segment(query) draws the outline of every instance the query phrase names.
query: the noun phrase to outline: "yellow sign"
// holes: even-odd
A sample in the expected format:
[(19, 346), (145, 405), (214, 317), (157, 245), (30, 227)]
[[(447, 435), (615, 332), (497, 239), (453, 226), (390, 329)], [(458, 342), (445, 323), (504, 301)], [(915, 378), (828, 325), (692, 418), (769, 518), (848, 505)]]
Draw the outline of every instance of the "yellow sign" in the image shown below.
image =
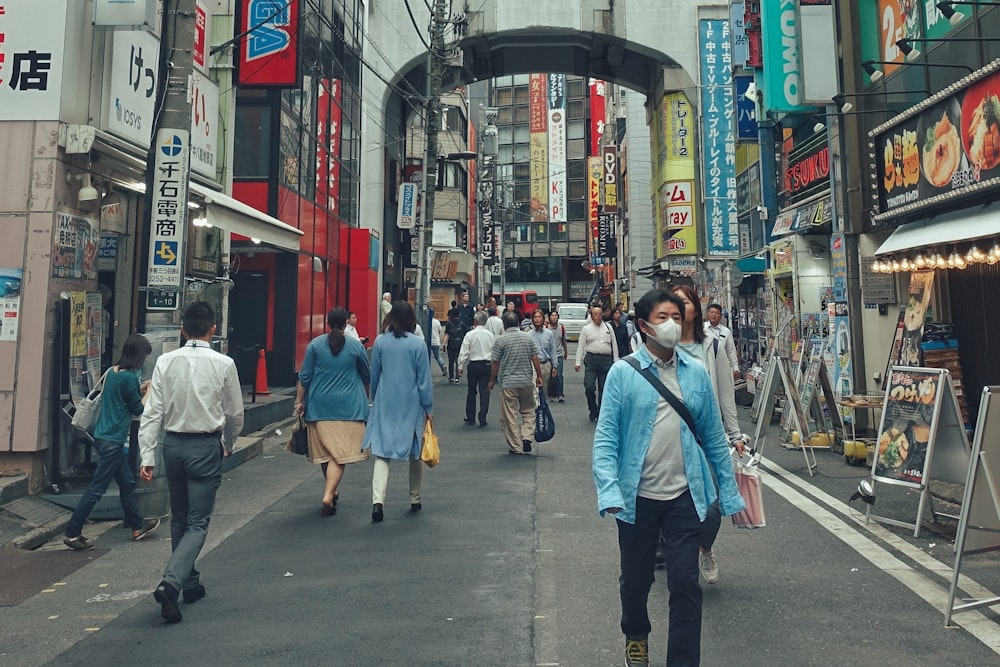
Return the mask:
[(85, 357), (87, 353), (87, 326), (86, 319), (87, 311), (86, 294), (82, 292), (70, 292), (70, 322), (69, 357)]
[(695, 158), (695, 113), (683, 91), (664, 94), (657, 115), (654, 152), (657, 156), (657, 168), (652, 189), (656, 192), (657, 225), (655, 241), (655, 251), (657, 258), (697, 254), (697, 230), (698, 226), (697, 181)]

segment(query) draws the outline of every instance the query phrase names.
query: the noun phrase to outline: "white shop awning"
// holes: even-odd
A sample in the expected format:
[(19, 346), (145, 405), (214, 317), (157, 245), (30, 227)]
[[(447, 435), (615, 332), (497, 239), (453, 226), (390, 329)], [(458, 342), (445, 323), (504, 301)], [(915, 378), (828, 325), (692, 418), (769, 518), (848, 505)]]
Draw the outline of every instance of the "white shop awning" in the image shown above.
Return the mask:
[(971, 241), (982, 238), (1000, 236), (1000, 204), (992, 203), (986, 205), (947, 212), (929, 219), (901, 225), (883, 242), (876, 252), (876, 256), (892, 254), (912, 249)]
[(207, 222), (216, 227), (251, 238), (258, 239), (264, 243), (295, 252), (299, 251), (299, 244), (302, 231), (227, 195), (202, 186), (192, 181), (190, 185), (190, 191), (205, 200)]

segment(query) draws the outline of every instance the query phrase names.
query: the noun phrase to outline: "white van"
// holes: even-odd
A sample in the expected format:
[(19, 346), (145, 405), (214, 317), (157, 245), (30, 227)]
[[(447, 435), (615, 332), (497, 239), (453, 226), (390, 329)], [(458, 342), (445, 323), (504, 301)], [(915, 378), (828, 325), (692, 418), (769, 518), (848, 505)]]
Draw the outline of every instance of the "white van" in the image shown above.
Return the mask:
[(582, 327), (589, 321), (589, 305), (586, 303), (558, 303), (556, 309), (559, 315), (559, 321), (565, 328), (568, 341), (578, 341)]

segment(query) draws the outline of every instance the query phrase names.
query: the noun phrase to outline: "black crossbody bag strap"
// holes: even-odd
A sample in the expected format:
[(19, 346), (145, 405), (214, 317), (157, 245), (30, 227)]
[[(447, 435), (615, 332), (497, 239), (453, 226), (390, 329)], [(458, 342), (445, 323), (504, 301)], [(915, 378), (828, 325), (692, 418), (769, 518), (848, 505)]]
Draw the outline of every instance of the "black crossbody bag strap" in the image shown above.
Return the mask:
[(653, 372), (648, 369), (641, 368), (639, 361), (630, 355), (623, 358), (626, 362), (640, 373), (660, 394), (684, 421), (694, 436), (698, 444), (703, 445), (690, 412), (681, 400), (676, 397), (660, 380)]

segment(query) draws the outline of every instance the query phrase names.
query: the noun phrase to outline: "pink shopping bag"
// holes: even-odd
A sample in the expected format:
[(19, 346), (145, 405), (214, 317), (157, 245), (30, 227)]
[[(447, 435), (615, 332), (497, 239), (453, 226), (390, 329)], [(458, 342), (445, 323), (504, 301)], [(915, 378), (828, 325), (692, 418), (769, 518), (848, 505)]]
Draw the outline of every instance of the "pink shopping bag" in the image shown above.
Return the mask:
[(734, 449), (733, 455), (734, 469), (738, 489), (746, 505), (745, 509), (732, 516), (733, 525), (738, 528), (757, 528), (766, 526), (762, 495), (762, 487), (760, 473), (752, 456), (748, 454), (741, 458)]

